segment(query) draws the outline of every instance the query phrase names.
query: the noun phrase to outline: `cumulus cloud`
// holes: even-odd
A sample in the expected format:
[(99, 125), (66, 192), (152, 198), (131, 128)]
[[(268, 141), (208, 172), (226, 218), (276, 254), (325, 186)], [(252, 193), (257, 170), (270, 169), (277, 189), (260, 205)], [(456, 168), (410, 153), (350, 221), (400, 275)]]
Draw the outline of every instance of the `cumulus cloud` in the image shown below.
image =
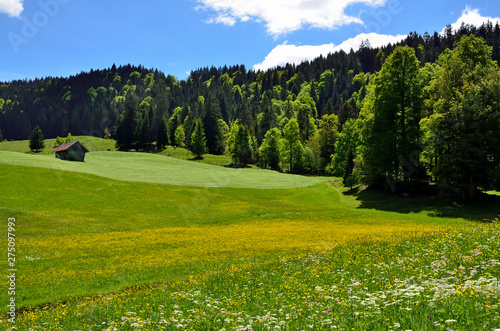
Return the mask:
[(327, 29), (333, 29), (345, 25), (354, 23), (363, 24), (363, 22), (357, 17), (350, 16), (345, 13), (345, 9), (349, 6), (356, 3), (361, 3), (373, 7), (385, 5), (386, 0), (270, 0), (198, 0), (201, 5), (196, 8), (215, 11), (215, 17), (208, 20), (209, 23), (219, 23), (233, 25), (239, 20), (244, 22), (251, 20), (265, 23), (269, 34), (276, 36), (301, 29), (306, 26)]
[[(458, 30), (463, 23), (471, 25), (478, 27), (484, 23), (488, 21), (492, 22), (493, 25), (500, 22), (500, 18), (487, 17), (483, 16), (479, 13), (479, 9), (472, 9), (471, 7), (467, 6), (465, 10), (462, 13), (462, 15), (455, 23), (451, 24), (452, 30), (454, 31)], [(443, 33), (446, 31), (443, 29)]]
[(22, 11), (24, 10), (23, 5), (23, 0), (0, 0), (0, 12), (6, 13), (7, 14), (12, 17), (19, 17)]
[[(394, 44), (404, 39), (407, 35), (398, 35), (396, 36), (373, 33), (361, 34), (353, 38), (348, 39), (339, 45), (329, 44), (310, 46), (312, 45), (291, 45), (286, 42), (277, 46), (265, 57), (264, 61), (253, 66), (253, 70), (266, 70), (278, 66), (282, 66), (287, 63), (298, 64), (304, 61), (310, 61), (322, 55), (325, 56), (330, 53), (334, 53), (341, 50), (348, 52), (352, 49), (356, 51), (362, 42), (368, 39), (371, 46), (375, 48), (384, 46), (390, 43)], [(500, 18), (487, 17), (483, 16), (479, 13), (479, 9), (474, 9), (467, 6), (460, 17), (455, 23), (451, 24), (453, 30), (458, 30), (462, 23), (473, 25), (477, 27), (488, 21), (494, 25), (498, 22), (500, 25)]]
[(390, 43), (394, 44), (404, 39), (407, 35), (399, 35), (395, 36), (372, 33), (367, 34), (363, 33), (353, 38), (348, 39), (341, 44), (340, 45), (328, 44), (313, 46), (309, 45), (291, 45), (286, 42), (275, 47), (266, 57), (263, 62), (253, 66), (253, 70), (266, 70), (278, 66), (282, 66), (287, 63), (298, 64), (304, 61), (310, 61), (322, 55), (325, 56), (330, 53), (334, 53), (342, 50), (348, 53), (352, 48), (354, 51), (358, 50), (362, 42), (369, 40), (370, 44), (373, 48), (384, 46)]
[(214, 18), (207, 20), (207, 23), (218, 23), (230, 26), (232, 26), (236, 24), (236, 18), (235, 20), (232, 16), (226, 15), (221, 15)]

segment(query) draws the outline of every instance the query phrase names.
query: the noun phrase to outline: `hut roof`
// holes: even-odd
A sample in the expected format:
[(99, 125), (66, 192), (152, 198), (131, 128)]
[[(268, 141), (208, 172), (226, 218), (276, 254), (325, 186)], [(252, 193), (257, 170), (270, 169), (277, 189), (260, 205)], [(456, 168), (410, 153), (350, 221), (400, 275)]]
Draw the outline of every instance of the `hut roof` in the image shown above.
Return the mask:
[(51, 151), (54, 153), (55, 152), (60, 152), (68, 149), (75, 144), (78, 143), (87, 154), (90, 151), (78, 141), (73, 141), (75, 142), (65, 143), (63, 144)]

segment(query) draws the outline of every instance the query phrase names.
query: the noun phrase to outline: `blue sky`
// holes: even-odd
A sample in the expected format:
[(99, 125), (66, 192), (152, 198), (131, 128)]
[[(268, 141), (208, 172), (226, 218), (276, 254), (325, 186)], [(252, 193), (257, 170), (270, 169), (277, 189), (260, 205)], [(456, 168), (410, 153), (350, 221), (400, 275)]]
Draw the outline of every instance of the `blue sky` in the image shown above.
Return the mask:
[(200, 67), (244, 64), (247, 68), (264, 69), (291, 61), (298, 62), (304, 59), (311, 59), (322, 53), (359, 46), (361, 40), (369, 38), (373, 46), (394, 42), (411, 31), (424, 32), (442, 31), (446, 24), (457, 26), (463, 21), (477, 25), (488, 19), (495, 21), (500, 17), (500, 2), (496, 0), (451, 0), (441, 1), (419, 0), (169, 0), (116, 1), (75, 0), (0, 0), (0, 81), (50, 76), (68, 76), (92, 69), (103, 69), (115, 65), (134, 64), (157, 69), (185, 80), (189, 71)]

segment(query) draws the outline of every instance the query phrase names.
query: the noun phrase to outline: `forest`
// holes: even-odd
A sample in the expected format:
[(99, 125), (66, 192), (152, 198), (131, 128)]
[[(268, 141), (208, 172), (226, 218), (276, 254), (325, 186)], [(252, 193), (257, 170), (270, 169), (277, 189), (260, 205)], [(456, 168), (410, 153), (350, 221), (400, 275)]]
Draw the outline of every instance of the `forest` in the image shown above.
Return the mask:
[(234, 167), (252, 164), (279, 171), (306, 174), (327, 174), (343, 177), (345, 186), (353, 186), (362, 183), (383, 187), (391, 192), (436, 189), (442, 194), (464, 200), (476, 197), (482, 191), (500, 189), (500, 72), (497, 63), (500, 59), (500, 26), (487, 23), (479, 27), (464, 25), (456, 32), (448, 25), (444, 33), (411, 33), (399, 44), (373, 49), (368, 41), (363, 42), (358, 51), (340, 52), (296, 65), (289, 64), (265, 71), (247, 70), (244, 65), (204, 68), (193, 70), (186, 80), (179, 81), (173, 76), (141, 66), (128, 65), (81, 73), (67, 78), (49, 77), (0, 83), (0, 139), (15, 140), (28, 139), (34, 128), (38, 125), (46, 138), (71, 135), (87, 135), (115, 139), (120, 150), (157, 151), (168, 145), (186, 147), (198, 158), (206, 153), (231, 155)]

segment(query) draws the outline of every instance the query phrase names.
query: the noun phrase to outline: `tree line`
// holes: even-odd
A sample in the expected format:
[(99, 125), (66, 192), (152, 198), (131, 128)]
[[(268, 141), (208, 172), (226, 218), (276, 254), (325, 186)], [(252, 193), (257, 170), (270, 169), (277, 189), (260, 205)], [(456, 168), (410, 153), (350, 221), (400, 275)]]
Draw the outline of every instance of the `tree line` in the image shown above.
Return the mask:
[[(242, 65), (218, 68), (203, 68), (193, 71), (187, 79), (182, 81), (158, 71), (130, 65), (91, 71), (67, 78), (46, 78), (5, 83), (0, 86), (0, 134), (6, 139), (26, 139), (35, 125), (39, 125), (47, 137), (65, 136), (68, 132), (116, 139), (119, 149), (161, 149), (168, 145), (183, 146), (197, 150), (196, 155), (229, 153), (236, 165), (257, 164), (261, 167), (296, 173), (330, 173), (344, 177), (346, 184), (367, 183), (384, 185), (391, 190), (429, 182), (438, 183), (441, 191), (467, 198), (475, 195), (479, 189), (498, 187), (498, 152), (495, 148), (496, 130), (491, 129), (495, 123), (495, 77), (499, 58), (500, 26), (487, 23), (478, 28), (464, 25), (456, 32), (449, 25), (443, 34), (411, 33), (399, 44), (374, 49), (365, 41), (357, 52), (340, 52), (296, 65), (287, 64), (264, 72), (248, 70)], [(485, 132), (480, 145), (473, 146), (478, 127)], [(491, 165), (481, 176), (475, 172), (486, 164)], [(465, 158), (474, 159), (474, 164), (463, 163)]]

